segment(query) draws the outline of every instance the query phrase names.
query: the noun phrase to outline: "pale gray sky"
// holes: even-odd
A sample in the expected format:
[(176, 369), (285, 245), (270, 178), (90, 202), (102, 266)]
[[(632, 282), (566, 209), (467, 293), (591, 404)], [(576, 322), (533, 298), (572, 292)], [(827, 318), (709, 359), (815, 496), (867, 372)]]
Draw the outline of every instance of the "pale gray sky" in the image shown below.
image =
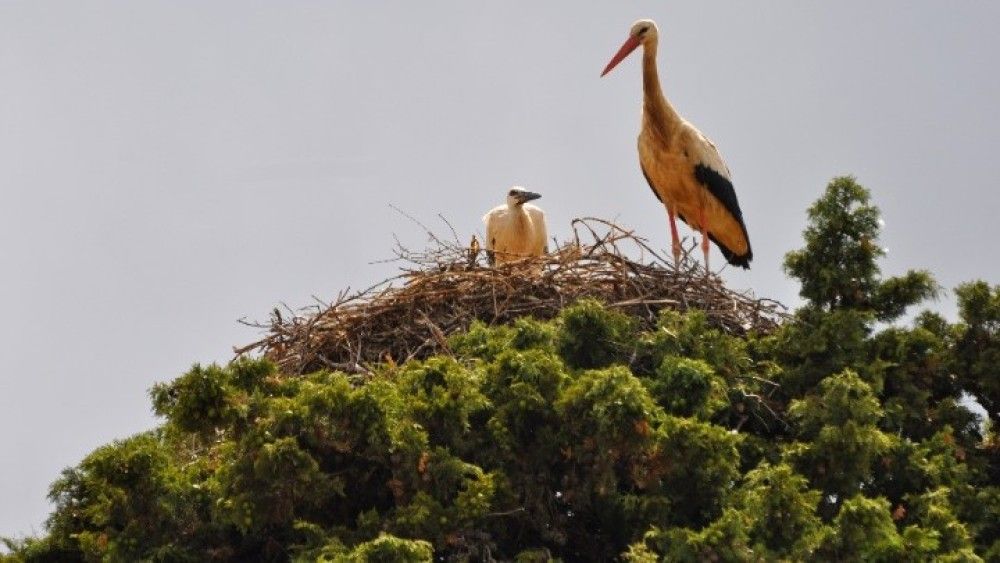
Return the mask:
[[(195, 362), (228, 361), (231, 348), (258, 336), (235, 321), (244, 316), (263, 319), (279, 301), (298, 306), (388, 277), (393, 266), (369, 264), (390, 255), (394, 232), (414, 247), (423, 243), (421, 231), (389, 208), (390, 202), (432, 226), (443, 213), (464, 236), (481, 229), (480, 218), (516, 182), (542, 193), (552, 235), (566, 237), (572, 216), (614, 217), (667, 248), (667, 220), (639, 173), (635, 146), (641, 90), (638, 56), (597, 78), (636, 18), (654, 17), (661, 28), (660, 65), (664, 88), (678, 110), (714, 140), (729, 163), (756, 254), (750, 272), (726, 270), (731, 285), (795, 304), (797, 286), (780, 272), (782, 255), (800, 244), (805, 210), (833, 175), (852, 173), (871, 190), (885, 217), (886, 274), (927, 267), (948, 287), (973, 278), (1000, 280), (997, 177), (1000, 145), (998, 3), (913, 1), (617, 2), (584, 8), (580, 2), (476, 2), (4, 1), (0, 2), (0, 212), (1, 294), (9, 305), (0, 330), (0, 422), (5, 450), (0, 468), (0, 536), (37, 532), (50, 507), (44, 497), (49, 484), (94, 447), (154, 426), (146, 389), (179, 375)], [(935, 306), (953, 314), (951, 295)]]

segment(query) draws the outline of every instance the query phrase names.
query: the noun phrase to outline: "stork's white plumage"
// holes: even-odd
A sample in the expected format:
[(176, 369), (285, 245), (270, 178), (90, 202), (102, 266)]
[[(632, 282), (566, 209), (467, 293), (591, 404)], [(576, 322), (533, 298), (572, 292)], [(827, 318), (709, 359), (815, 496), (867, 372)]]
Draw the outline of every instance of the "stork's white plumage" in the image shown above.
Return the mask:
[(701, 232), (706, 269), (708, 268), (709, 240), (714, 241), (730, 264), (748, 268), (753, 256), (747, 231), (728, 169), (715, 145), (695, 127), (680, 116), (662, 93), (656, 63), (658, 28), (653, 20), (639, 20), (632, 26), (628, 38), (603, 71), (602, 76), (606, 74), (640, 45), (643, 49), (643, 87), (644, 95), (642, 125), (638, 141), (640, 163), (644, 176), (656, 196), (666, 208), (670, 225), (674, 259), (678, 262), (681, 249), (675, 221), (676, 216)]
[(540, 256), (546, 253), (547, 230), (543, 210), (526, 202), (540, 198), (539, 194), (515, 186), (508, 191), (506, 203), (490, 210), (483, 218), (486, 228), (486, 243), (487, 255), (491, 264), (501, 264), (529, 257)]

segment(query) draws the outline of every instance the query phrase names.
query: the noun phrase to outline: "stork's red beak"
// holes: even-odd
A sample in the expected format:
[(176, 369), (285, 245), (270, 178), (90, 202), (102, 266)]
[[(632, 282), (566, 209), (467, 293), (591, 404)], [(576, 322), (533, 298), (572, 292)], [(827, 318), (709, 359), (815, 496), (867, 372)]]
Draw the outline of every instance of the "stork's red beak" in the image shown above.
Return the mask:
[(640, 45), (640, 40), (638, 36), (630, 36), (621, 47), (605, 68), (601, 74), (602, 77), (609, 72), (618, 64)]

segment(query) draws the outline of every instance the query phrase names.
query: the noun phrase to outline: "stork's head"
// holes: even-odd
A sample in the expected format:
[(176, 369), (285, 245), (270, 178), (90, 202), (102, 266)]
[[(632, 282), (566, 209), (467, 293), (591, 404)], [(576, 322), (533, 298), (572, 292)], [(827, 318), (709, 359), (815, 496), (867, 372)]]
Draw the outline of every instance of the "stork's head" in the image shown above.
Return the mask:
[(628, 38), (602, 72), (601, 76), (606, 75), (610, 71), (640, 45), (647, 49), (650, 45), (655, 45), (658, 38), (658, 29), (654, 21), (649, 19), (642, 19), (635, 22), (630, 29)]
[(507, 195), (507, 205), (510, 207), (515, 207), (520, 206), (529, 201), (540, 198), (540, 194), (526, 190), (518, 186), (514, 186), (509, 191)]

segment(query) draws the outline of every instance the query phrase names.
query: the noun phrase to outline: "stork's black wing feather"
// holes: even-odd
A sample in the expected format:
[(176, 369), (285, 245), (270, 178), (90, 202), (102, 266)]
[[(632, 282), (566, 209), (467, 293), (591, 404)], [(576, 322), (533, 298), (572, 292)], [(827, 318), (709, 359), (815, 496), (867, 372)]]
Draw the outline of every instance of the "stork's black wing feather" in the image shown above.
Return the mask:
[(749, 264), (753, 256), (749, 243), (749, 238), (733, 185), (730, 180), (709, 166), (702, 164), (697, 164), (694, 168), (695, 178), (708, 189), (711, 194), (722, 203), (725, 208), (737, 221), (747, 242), (747, 253), (743, 255), (737, 255), (730, 249), (726, 247), (710, 235), (709, 238), (719, 247), (727, 261), (731, 264), (745, 268), (749, 268)]

